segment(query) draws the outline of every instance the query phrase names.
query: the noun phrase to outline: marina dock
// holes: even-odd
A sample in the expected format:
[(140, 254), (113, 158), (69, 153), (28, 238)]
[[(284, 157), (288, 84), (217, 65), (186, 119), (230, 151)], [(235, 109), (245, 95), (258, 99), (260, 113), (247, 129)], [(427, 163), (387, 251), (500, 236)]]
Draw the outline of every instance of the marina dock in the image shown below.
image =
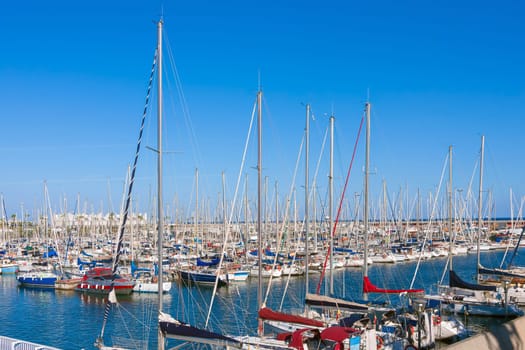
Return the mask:
[(21, 340), (16, 339), (3, 336), (0, 336), (0, 349), (5, 350), (17, 349), (30, 350), (60, 350), (57, 348), (51, 347), (38, 344)]
[(520, 317), (505, 323), (491, 326), (489, 330), (478, 334), (446, 347), (446, 350), (462, 350), (466, 349), (487, 350), (500, 350), (525, 349), (525, 316)]

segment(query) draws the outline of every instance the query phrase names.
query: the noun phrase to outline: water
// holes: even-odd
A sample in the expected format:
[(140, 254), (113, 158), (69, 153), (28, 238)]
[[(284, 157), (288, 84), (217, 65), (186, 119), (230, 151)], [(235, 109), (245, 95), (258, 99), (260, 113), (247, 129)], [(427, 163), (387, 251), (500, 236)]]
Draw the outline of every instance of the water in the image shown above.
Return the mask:
[[(0, 275), (0, 335), (11, 337), (65, 349), (94, 349), (94, 343), (101, 330), (106, 299), (101, 297), (86, 295), (71, 291), (39, 290), (18, 287), (16, 279), (13, 275)], [(157, 329), (156, 324), (158, 295), (134, 294), (119, 298), (121, 307), (112, 309), (105, 333), (105, 343), (110, 345), (117, 336), (127, 339), (135, 339), (151, 349), (156, 348)], [(227, 334), (255, 334), (257, 325), (257, 282), (255, 278), (246, 282), (235, 284), (217, 291), (210, 321), (210, 329)], [(204, 326), (213, 289), (208, 287), (185, 286), (176, 282), (170, 293), (163, 296), (163, 309), (174, 317), (199, 327)], [(266, 305), (275, 310), (279, 309), (282, 301), (284, 311), (302, 310), (304, 297), (304, 277), (274, 280)], [(415, 261), (390, 265), (378, 264), (370, 266), (369, 275), (373, 283), (383, 288), (408, 288), (416, 267)], [(336, 296), (352, 300), (361, 300), (362, 274), (360, 269), (347, 268), (334, 271), (334, 288)], [(428, 292), (441, 278), (447, 258), (440, 258), (422, 263), (413, 288), (424, 288)], [(464, 280), (472, 280), (475, 273), (476, 254), (454, 257), (454, 268)], [(504, 251), (492, 251), (481, 254), (481, 264), (490, 267), (499, 266)], [(492, 318), (470, 318), (467, 325), (480, 331), (504, 320)], [(384, 296), (370, 295), (369, 299), (394, 304), (398, 302), (398, 295)], [(310, 291), (315, 293), (320, 274), (310, 275)], [(525, 259), (518, 254), (515, 265), (525, 265)], [(267, 284), (265, 280), (263, 288), (265, 294)]]

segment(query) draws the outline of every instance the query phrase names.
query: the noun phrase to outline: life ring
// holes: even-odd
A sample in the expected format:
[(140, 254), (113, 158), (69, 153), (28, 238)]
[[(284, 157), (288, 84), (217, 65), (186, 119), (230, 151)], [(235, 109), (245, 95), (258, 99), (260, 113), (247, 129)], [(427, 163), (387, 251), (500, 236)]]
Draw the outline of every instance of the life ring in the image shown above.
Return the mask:
[(433, 317), (433, 325), (440, 325), (441, 323), (441, 317), (436, 315), (436, 316)]
[(384, 343), (384, 339), (381, 336), (377, 335), (376, 336), (376, 340), (377, 348), (378, 350), (382, 348)]

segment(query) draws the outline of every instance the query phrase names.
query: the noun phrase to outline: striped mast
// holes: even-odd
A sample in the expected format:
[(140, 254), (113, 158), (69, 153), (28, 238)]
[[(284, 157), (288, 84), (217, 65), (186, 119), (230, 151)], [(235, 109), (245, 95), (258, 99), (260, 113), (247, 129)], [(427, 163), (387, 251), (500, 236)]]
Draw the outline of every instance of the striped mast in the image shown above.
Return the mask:
[[(119, 265), (126, 223), (127, 221), (130, 208), (132, 191), (135, 178), (136, 170), (141, 146), (144, 127), (150, 101), (150, 95), (154, 77), (155, 67), (157, 64), (157, 50), (155, 53), (152, 66), (148, 84), (146, 97), (137, 144), (132, 170), (125, 202), (124, 210), (119, 230), (119, 234), (112, 268), (113, 280)], [(99, 347), (103, 346), (103, 337), (111, 305), (116, 302), (116, 298), (114, 295), (114, 279), (111, 286), (110, 296), (105, 306), (103, 323), (100, 335), (95, 344)]]

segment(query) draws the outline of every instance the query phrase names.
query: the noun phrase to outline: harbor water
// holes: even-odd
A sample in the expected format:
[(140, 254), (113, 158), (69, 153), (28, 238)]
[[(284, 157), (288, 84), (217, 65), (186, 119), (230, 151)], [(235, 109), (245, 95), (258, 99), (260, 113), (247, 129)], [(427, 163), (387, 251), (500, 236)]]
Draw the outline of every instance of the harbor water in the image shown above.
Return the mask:
[[(83, 294), (73, 291), (66, 291), (25, 288), (20, 288), (14, 275), (0, 275), (0, 335), (64, 349), (95, 349), (94, 344), (101, 331), (106, 301), (104, 297)], [(119, 306), (111, 309), (104, 335), (105, 344), (125, 343), (134, 348), (156, 348), (157, 328), (158, 294), (134, 294), (119, 298)], [(231, 335), (257, 334), (257, 280), (252, 277), (248, 281), (231, 284), (216, 291), (207, 329)], [(214, 289), (210, 287), (187, 286), (175, 281), (172, 290), (163, 297), (163, 311), (184, 322), (200, 327), (204, 327)], [(263, 283), (263, 298), (269, 308), (286, 311), (304, 309), (305, 277), (282, 278), (273, 280), (266, 299), (268, 280)], [(370, 280), (379, 287), (392, 288), (409, 288), (418, 262), (405, 262), (393, 264), (372, 264), (369, 269)], [(344, 268), (333, 271), (335, 296), (351, 300), (362, 300), (362, 270), (357, 268)], [(448, 258), (435, 258), (421, 262), (413, 287), (422, 288), (428, 293), (441, 280)], [(454, 270), (467, 281), (474, 281), (477, 254), (454, 256)], [(471, 332), (479, 332), (505, 320), (500, 318), (466, 318), (458, 315)], [(481, 253), (481, 263), (488, 267), (499, 267), (505, 251), (500, 250)], [(398, 295), (388, 296), (371, 294), (368, 300), (396, 306), (400, 301)], [(309, 285), (310, 292), (315, 293), (321, 274), (310, 274)], [(525, 265), (525, 258), (518, 253), (514, 265)], [(328, 271), (320, 289), (323, 294), (329, 280)], [(444, 281), (448, 283), (448, 273)]]

